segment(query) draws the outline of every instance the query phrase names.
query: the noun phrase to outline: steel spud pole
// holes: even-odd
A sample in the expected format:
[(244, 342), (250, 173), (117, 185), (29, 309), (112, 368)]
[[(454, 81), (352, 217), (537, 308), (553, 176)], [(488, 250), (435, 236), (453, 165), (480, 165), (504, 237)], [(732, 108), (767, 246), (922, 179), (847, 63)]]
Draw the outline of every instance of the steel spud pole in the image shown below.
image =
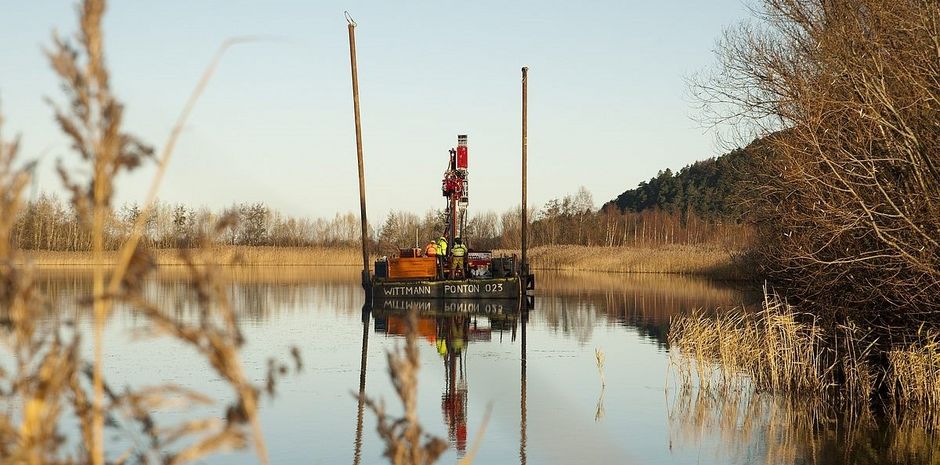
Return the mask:
[(521, 263), (522, 279), (528, 274), (527, 249), (527, 149), (527, 76), (528, 68), (524, 66), (521, 70), (522, 74), (522, 143), (521, 147), (522, 167), (522, 190), (521, 195), (522, 211), (521, 218), (522, 222), (521, 227)]
[(348, 24), (352, 86), (355, 121), (355, 130), (357, 150), (360, 207), (362, 253), (363, 266), (362, 275), (362, 284), (368, 295), (371, 286), (371, 281), (369, 264), (368, 243), (369, 238), (366, 205), (364, 171), (361, 125), (358, 80), (355, 34), (356, 23), (347, 13), (346, 17)]

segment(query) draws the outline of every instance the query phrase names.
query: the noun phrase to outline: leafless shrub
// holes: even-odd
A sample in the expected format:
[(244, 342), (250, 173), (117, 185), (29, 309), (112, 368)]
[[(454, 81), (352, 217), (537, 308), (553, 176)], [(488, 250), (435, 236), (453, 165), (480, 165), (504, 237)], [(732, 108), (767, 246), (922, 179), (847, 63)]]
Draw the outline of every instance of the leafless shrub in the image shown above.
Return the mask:
[[(718, 46), (718, 68), (714, 75), (699, 81), (695, 89), (716, 123), (726, 122), (745, 136), (767, 136), (749, 148), (756, 156), (748, 205), (761, 236), (755, 243), (766, 272), (794, 297), (811, 303), (820, 312), (839, 317), (849, 312), (856, 318), (866, 317), (888, 326), (901, 320), (934, 318), (940, 308), (940, 157), (940, 128), (936, 123), (940, 110), (940, 63), (937, 59), (937, 44), (940, 39), (940, 4), (911, 0), (889, 3), (880, 1), (762, 0), (757, 21), (729, 30)], [(884, 331), (886, 339), (898, 331)]]

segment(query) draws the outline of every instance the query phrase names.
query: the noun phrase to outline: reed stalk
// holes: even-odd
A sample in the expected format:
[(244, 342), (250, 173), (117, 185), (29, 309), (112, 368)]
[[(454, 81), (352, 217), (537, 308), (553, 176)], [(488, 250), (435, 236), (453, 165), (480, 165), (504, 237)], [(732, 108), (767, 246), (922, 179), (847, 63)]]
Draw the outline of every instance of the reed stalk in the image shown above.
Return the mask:
[[(65, 326), (59, 318), (39, 323), (41, 314), (48, 311), (46, 300), (36, 290), (31, 263), (9, 247), (10, 229), (20, 208), (22, 192), (28, 181), (29, 166), (16, 169), (17, 143), (7, 143), (0, 132), (0, 310), (10, 323), (0, 328), (0, 340), (7, 346), (15, 362), (15, 371), (0, 375), (0, 402), (23, 407), (21, 411), (0, 415), (0, 455), (4, 463), (49, 464), (159, 463), (181, 465), (221, 450), (244, 447), (250, 434), (260, 463), (269, 462), (258, 418), (258, 403), (261, 396), (274, 396), (277, 379), (290, 372), (285, 365), (272, 360), (264, 387), (257, 386), (245, 376), (238, 353), (244, 342), (217, 267), (196, 265), (189, 250), (179, 255), (199, 302), (195, 324), (151, 302), (143, 295), (141, 285), (154, 268), (151, 253), (132, 241), (122, 246), (116, 270), (107, 262), (104, 247), (106, 218), (110, 217), (115, 177), (149, 160), (153, 150), (122, 129), (123, 106), (111, 92), (101, 26), (106, 4), (104, 0), (85, 0), (79, 4), (79, 31), (74, 42), (54, 35), (53, 46), (46, 53), (65, 94), (66, 106), (53, 104), (56, 120), (87, 168), (70, 172), (60, 163), (58, 170), (81, 224), (89, 230), (92, 238), (92, 294), (80, 302), (93, 310), (93, 352), (89, 364), (80, 352), (81, 328)], [(174, 400), (189, 406), (216, 402), (212, 399), (176, 385), (132, 388), (120, 392), (108, 386), (106, 378), (104, 329), (111, 306), (121, 301), (148, 319), (154, 333), (168, 335), (196, 349), (234, 391), (235, 400), (215, 416), (187, 420), (177, 425), (158, 424), (151, 415)], [(82, 439), (76, 444), (64, 441), (60, 428), (74, 417)], [(123, 451), (105, 445), (106, 428), (127, 439), (131, 446)], [(300, 369), (299, 354), (295, 349), (296, 370)], [(213, 243), (206, 236), (199, 243)], [(167, 150), (160, 171), (166, 166)], [(107, 286), (106, 272), (112, 272)]]
[(717, 387), (749, 390), (837, 405), (856, 416), (867, 414), (874, 401), (899, 417), (908, 415), (932, 430), (940, 425), (940, 334), (922, 328), (912, 341), (880, 345), (875, 328), (862, 327), (852, 322), (824, 326), (812, 315), (799, 312), (783, 299), (766, 290), (761, 311), (737, 308), (709, 313), (700, 310), (671, 318), (669, 336), (670, 356), (681, 387), (699, 386), (705, 389)]

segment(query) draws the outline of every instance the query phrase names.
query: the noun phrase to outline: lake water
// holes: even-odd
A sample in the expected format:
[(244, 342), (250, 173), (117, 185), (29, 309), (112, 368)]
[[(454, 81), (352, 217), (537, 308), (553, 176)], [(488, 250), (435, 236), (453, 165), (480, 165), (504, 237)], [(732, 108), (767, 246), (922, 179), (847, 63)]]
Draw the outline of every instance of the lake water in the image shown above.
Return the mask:
[[(289, 362), (289, 347), (298, 347), (304, 362), (304, 370), (281, 381), (276, 399), (263, 402), (262, 423), (273, 464), (385, 464), (373, 413), (360, 410), (355, 396), (364, 373), (366, 395), (385, 400), (390, 414), (402, 412), (387, 373), (386, 352), (404, 344), (405, 321), (399, 309), (417, 306), (421, 313), (418, 324), (420, 357), (418, 412), (423, 428), (451, 444), (439, 463), (454, 463), (470, 449), (488, 408), (492, 411), (475, 464), (542, 464), (910, 463), (933, 463), (937, 456), (931, 437), (910, 429), (826, 423), (793, 405), (783, 405), (773, 398), (735, 393), (716, 394), (676, 388), (665, 336), (671, 316), (694, 309), (734, 306), (753, 300), (753, 295), (726, 285), (676, 276), (539, 273), (536, 306), (526, 314), (500, 301), (483, 307), (462, 305), (440, 308), (423, 302), (394, 301), (362, 318), (363, 299), (356, 268), (291, 268), (229, 269), (230, 295), (248, 342), (241, 356), (247, 371), (259, 383), (263, 382), (270, 356)], [(226, 400), (227, 387), (195, 352), (168, 338), (140, 338), (146, 319), (126, 309), (114, 313), (106, 328), (106, 371), (113, 386), (139, 386), (174, 382)], [(46, 271), (38, 279), (56, 312), (47, 318), (71, 317), (90, 335), (90, 317), (75, 301), (91, 287), (88, 272)], [(161, 305), (185, 309), (188, 285), (181, 272), (163, 272), (145, 285), (146, 294)], [(257, 463), (249, 451), (212, 456), (202, 463), (217, 464)], [(606, 387), (602, 387), (596, 352), (603, 352)]]

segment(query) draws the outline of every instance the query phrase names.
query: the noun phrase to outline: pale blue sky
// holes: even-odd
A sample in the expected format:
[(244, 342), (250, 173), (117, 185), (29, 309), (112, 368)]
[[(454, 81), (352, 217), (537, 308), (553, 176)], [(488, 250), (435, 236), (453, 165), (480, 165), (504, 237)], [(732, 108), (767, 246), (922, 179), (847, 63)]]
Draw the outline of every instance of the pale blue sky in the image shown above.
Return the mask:
[[(530, 66), (529, 101), (530, 202), (536, 205), (586, 186), (600, 204), (667, 166), (674, 169), (720, 152), (712, 134), (696, 123), (684, 78), (714, 62), (711, 51), (722, 30), (749, 15), (742, 0), (687, 1), (471, 2), (359, 2), (178, 0), (153, 2), (111, 0), (105, 24), (108, 60), (118, 95), (127, 105), (127, 128), (155, 146), (162, 145), (182, 105), (214, 51), (227, 38), (247, 35), (270, 36), (278, 39), (240, 45), (229, 52), (183, 133), (160, 194), (163, 200), (217, 208), (243, 201), (263, 201), (290, 214), (318, 216), (357, 210), (356, 161), (344, 9), (356, 18), (369, 211), (373, 218), (382, 218), (391, 208), (419, 212), (443, 206), (439, 182), (449, 148), (455, 145), (458, 132), (470, 134), (471, 211), (502, 210), (519, 202), (520, 66)], [(58, 86), (41, 52), (53, 28), (71, 34), (76, 25), (73, 2), (46, 0), (8, 2), (0, 19), (0, 94), (9, 132), (22, 133), (24, 157), (41, 155), (40, 190), (58, 189), (53, 160), (76, 158), (55, 126), (43, 96), (60, 97)], [(144, 168), (120, 181), (118, 201), (141, 200), (154, 170)]]

